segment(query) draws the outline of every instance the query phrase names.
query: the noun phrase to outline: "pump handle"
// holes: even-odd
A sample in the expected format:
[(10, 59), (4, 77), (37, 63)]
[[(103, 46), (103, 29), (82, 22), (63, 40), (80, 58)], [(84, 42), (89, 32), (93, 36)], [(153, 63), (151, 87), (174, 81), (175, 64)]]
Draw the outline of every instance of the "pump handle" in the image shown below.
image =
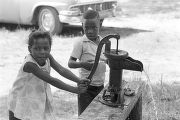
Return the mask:
[(118, 34), (114, 34), (116, 35), (108, 35), (106, 36), (101, 40), (99, 44), (96, 52), (95, 61), (92, 68), (90, 73), (88, 77), (86, 78), (89, 79), (90, 79), (89, 85), (91, 83), (92, 79), (93, 76), (97, 68), (99, 60), (101, 53), (101, 52), (103, 45), (108, 43), (109, 41), (109, 39), (114, 38), (118, 39), (116, 40), (120, 39), (120, 35)]

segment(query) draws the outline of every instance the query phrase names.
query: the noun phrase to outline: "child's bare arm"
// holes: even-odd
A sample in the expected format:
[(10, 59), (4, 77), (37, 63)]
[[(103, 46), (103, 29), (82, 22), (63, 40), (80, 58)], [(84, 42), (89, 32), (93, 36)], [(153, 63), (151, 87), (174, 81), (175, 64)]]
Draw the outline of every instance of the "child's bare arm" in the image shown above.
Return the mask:
[(53, 69), (55, 69), (58, 73), (64, 77), (77, 83), (82, 83), (82, 81), (88, 82), (89, 80), (84, 79), (82, 80), (78, 78), (80, 77), (78, 77), (69, 70), (60, 65), (51, 55), (49, 56), (50, 62), (50, 63)]
[(91, 70), (92, 67), (94, 63), (94, 61), (80, 62), (75, 61), (77, 60), (77, 59), (73, 57), (70, 57), (69, 61), (68, 62), (68, 66), (71, 68), (83, 68), (87, 70)]
[(86, 86), (82, 86), (79, 88), (71, 86), (63, 82), (58, 79), (51, 76), (47, 73), (42, 70), (35, 64), (31, 62), (27, 62), (24, 67), (24, 69), (23, 67), (24, 72), (32, 73), (33, 74), (44, 81), (60, 89), (68, 91), (74, 93), (78, 93), (76, 94), (80, 93), (85, 92), (86, 88)]

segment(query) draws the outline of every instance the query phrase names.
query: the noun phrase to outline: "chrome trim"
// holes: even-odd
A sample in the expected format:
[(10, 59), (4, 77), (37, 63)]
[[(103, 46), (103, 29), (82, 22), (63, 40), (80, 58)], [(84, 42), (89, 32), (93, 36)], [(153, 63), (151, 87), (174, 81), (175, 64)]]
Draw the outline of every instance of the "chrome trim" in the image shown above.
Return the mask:
[(78, 4), (70, 6), (69, 9), (75, 8), (79, 8), (81, 12), (82, 13), (88, 9), (90, 6), (93, 10), (94, 9), (98, 11), (106, 10), (110, 9), (114, 9), (115, 7), (113, 6), (117, 4), (117, 1), (106, 1), (104, 2), (93, 2), (95, 3), (86, 2), (86, 4)]

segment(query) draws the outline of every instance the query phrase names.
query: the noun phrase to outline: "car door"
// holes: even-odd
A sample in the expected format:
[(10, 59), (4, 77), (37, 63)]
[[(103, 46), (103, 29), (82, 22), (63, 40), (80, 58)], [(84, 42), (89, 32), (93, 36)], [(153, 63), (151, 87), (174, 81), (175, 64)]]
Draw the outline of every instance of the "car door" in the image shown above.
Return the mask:
[(20, 10), (19, 6), (19, 2), (22, 0), (0, 0), (0, 22), (11, 23), (19, 23), (20, 21), (19, 8)]

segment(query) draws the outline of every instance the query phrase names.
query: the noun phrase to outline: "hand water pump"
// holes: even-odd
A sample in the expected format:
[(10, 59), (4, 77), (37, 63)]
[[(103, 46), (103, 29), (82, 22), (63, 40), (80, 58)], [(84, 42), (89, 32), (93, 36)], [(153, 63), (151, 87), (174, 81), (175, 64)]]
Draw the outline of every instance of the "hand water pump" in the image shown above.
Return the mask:
[[(105, 43), (105, 52), (104, 54), (107, 59), (109, 67), (110, 67), (109, 78), (109, 86), (104, 91), (103, 96), (99, 99), (102, 103), (110, 106), (115, 107), (123, 106), (124, 100), (124, 91), (122, 87), (122, 81), (123, 69), (137, 71), (143, 71), (143, 66), (142, 62), (132, 59), (134, 58), (129, 57), (128, 52), (121, 50), (118, 49), (118, 40), (120, 39), (120, 35), (108, 35), (102, 39), (99, 44), (97, 50), (96, 54), (95, 61), (90, 74), (88, 77), (88, 79), (92, 80), (91, 79), (96, 70), (99, 60), (102, 48)], [(110, 40), (111, 38), (115, 38), (117, 41), (117, 45), (116, 49), (111, 49), (111, 44)]]

